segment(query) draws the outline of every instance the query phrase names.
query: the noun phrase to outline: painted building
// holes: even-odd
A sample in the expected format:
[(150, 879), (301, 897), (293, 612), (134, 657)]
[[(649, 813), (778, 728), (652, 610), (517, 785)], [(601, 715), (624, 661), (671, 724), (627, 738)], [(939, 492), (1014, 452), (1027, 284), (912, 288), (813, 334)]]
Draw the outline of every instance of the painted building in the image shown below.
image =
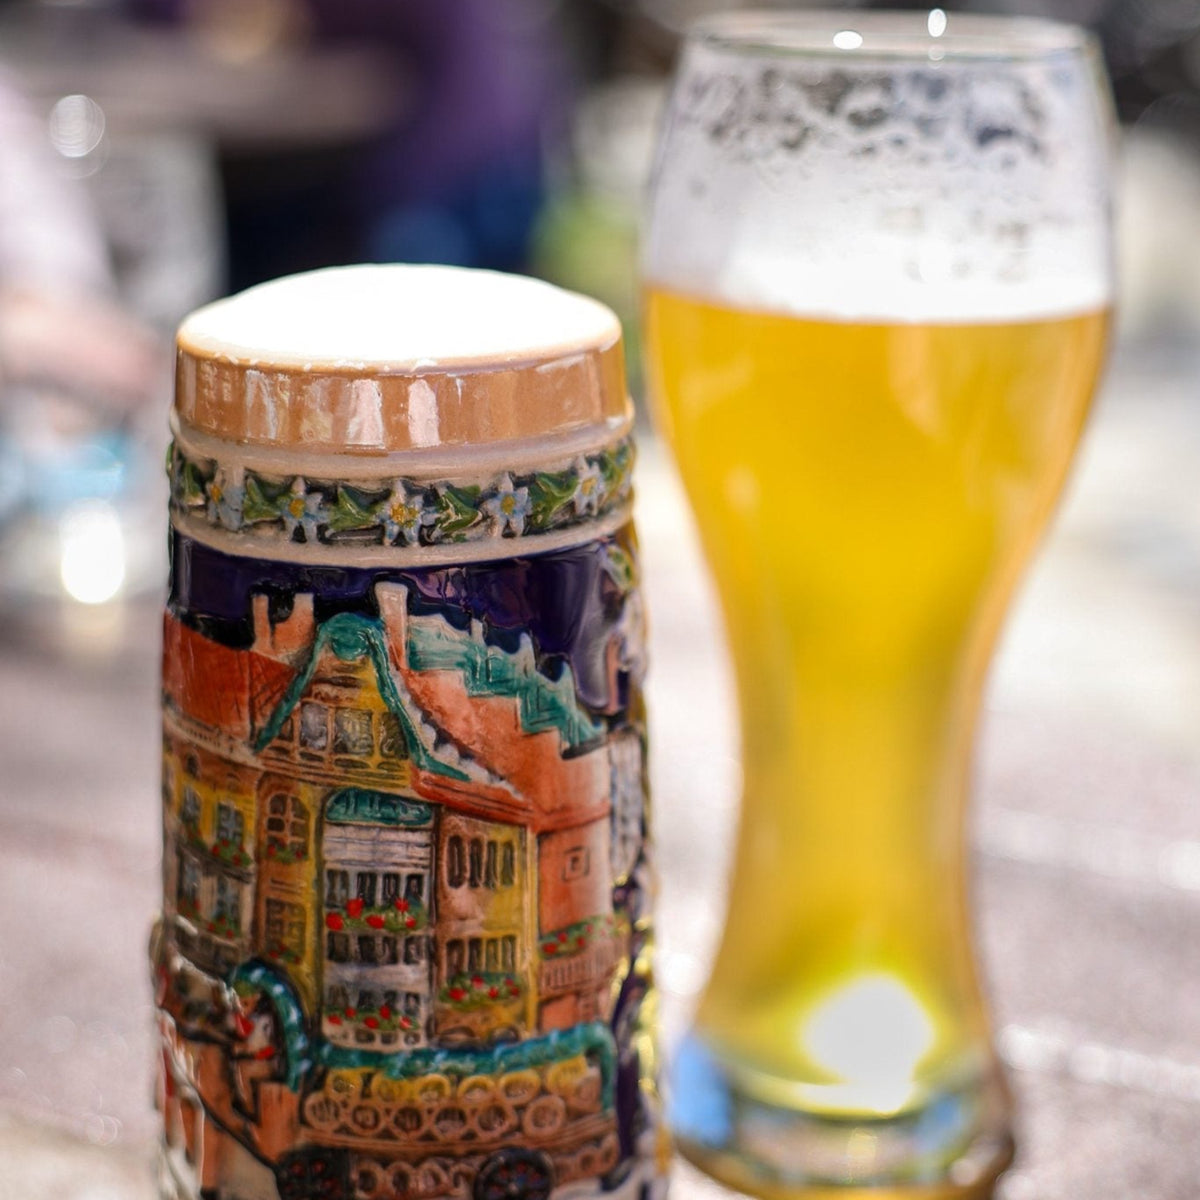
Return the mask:
[[(479, 624), (461, 630), (439, 612), (413, 615), (405, 587), (382, 582), (374, 588), (378, 617), (343, 611), (318, 621), (312, 597), (300, 592), (274, 620), (268, 595), (254, 595), (251, 644), (228, 645), (169, 615), (165, 625), (164, 775), (166, 908), (159, 956), (168, 1087), (185, 1153), (199, 1154), (200, 1185), (232, 1138), (267, 1163), (280, 1148), (311, 1139), (353, 1154), (358, 1176), (384, 1180), (362, 1195), (392, 1195), (420, 1149), (435, 1163), (437, 1146), (500, 1146), (513, 1120), (531, 1137), (564, 1138), (573, 1146), (558, 1177), (588, 1177), (618, 1156), (611, 1116), (611, 1019), (618, 968), (629, 965), (631, 928), (613, 905), (613, 884), (631, 871), (641, 835), (641, 750), (627, 727), (617, 736), (579, 704), (570, 668), (544, 669), (527, 637), (507, 651), (489, 642)], [(402, 1084), (436, 1050), (478, 1064), (475, 1101), (438, 1129), (420, 1124), (438, 1107), (398, 1107)], [(224, 1116), (186, 1134), (187, 1088), (198, 1088), (206, 1111)], [(404, 1153), (380, 1134), (381, 1121), (412, 1125)], [(522, 1080), (528, 1094), (499, 1095), (497, 1082)]]

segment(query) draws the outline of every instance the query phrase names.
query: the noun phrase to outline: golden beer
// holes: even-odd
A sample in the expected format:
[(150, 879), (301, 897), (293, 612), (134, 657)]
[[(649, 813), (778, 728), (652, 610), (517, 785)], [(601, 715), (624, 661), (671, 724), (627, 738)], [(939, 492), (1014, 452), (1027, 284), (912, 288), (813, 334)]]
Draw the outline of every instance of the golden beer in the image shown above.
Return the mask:
[(1103, 354), (1108, 314), (1098, 311), (989, 323), (853, 323), (746, 310), (652, 287), (645, 300), (651, 382), (718, 583), (737, 674), (743, 727), (743, 825), (724, 936), (695, 1030), (751, 1096), (834, 1118), (890, 1118), (991, 1073), (986, 1017), (973, 965), (963, 885), (962, 823), (971, 744), (986, 666), (1009, 595), (1055, 503), (1086, 414)]
[(1012, 1157), (1012, 1107), (992, 1040), (972, 944), (965, 828), (971, 755), (986, 671), (1011, 595), (1058, 498), (1101, 367), (1112, 293), (1107, 102), (1097, 47), (1084, 31), (1052, 22), (958, 14), (923, 12), (734, 12), (699, 21), (687, 35), (661, 131), (643, 250), (649, 379), (719, 588), (736, 672), (742, 728), (743, 806), (723, 940), (690, 1031), (672, 1055), (667, 1115), (682, 1153), (723, 1181), (773, 1200), (983, 1200)]

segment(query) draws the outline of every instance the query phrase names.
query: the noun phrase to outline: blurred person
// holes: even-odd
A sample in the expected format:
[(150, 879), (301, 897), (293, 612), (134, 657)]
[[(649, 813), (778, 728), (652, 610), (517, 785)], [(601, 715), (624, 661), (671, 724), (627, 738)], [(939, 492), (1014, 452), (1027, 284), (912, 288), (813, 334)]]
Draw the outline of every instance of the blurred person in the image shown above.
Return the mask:
[[(231, 211), (231, 269), (238, 287), (271, 275), (352, 258), (380, 261), (436, 262), (508, 270), (527, 268), (532, 231), (544, 198), (547, 153), (566, 137), (570, 83), (558, 2), (542, 0), (286, 0), (302, 19), (277, 20), (280, 31), (300, 31), (321, 47), (366, 43), (392, 53), (401, 86), (384, 134), (356, 153), (348, 169), (339, 162), (320, 179), (323, 163), (311, 157), (290, 173), (290, 200), (284, 204), (277, 187), (257, 188), (252, 203)], [(171, 23), (190, 22), (208, 29), (226, 11), (230, 23), (243, 18), (237, 5), (247, 0), (128, 0), (137, 15)], [(352, 230), (329, 230), (329, 221), (347, 221)]]
[(50, 144), (45, 125), (10, 81), (0, 75), (0, 422), (11, 428), (26, 426), (31, 414), (11, 410), (14, 402), (34, 390), (59, 422), (71, 424), (70, 409), (93, 409), (92, 418), (103, 423), (125, 422), (160, 393), (164, 374), (164, 349), (155, 334), (123, 311), (115, 299), (104, 237), (81, 182), (68, 177)]

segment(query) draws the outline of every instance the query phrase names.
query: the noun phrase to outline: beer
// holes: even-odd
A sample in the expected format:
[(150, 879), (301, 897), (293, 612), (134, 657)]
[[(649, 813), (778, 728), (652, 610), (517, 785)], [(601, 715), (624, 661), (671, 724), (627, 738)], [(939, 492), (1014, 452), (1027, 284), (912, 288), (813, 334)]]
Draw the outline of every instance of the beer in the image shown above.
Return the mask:
[(740, 694), (744, 770), (743, 825), (724, 936), (696, 1029), (753, 1094), (831, 1115), (878, 1116), (904, 1111), (986, 1069), (987, 1033), (961, 897), (963, 793), (983, 674), (1009, 594), (1051, 511), (1082, 427), (1102, 357), (1108, 315), (1101, 309), (975, 322), (848, 321), (734, 307), (654, 286), (645, 298), (650, 370), (660, 421), (673, 446), (724, 607)]
[(682, 1153), (726, 1183), (777, 1200), (982, 1200), (1013, 1156), (1012, 1109), (994, 1050), (972, 950), (964, 827), (971, 748), (986, 668), (1007, 603), (1059, 493), (1097, 379), (1111, 294), (1109, 108), (1097, 48), (1084, 31), (1050, 22), (957, 14), (799, 11), (713, 15), (689, 30), (662, 126), (643, 251), (650, 375), (723, 602), (741, 706), (744, 805), (724, 938), (691, 1032), (674, 1054), (668, 1116)]

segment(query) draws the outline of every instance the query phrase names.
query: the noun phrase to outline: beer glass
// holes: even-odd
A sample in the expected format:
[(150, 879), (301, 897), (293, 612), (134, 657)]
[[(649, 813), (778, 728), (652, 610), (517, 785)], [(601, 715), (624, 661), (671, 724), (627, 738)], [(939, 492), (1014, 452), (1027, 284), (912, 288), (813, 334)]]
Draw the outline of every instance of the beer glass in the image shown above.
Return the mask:
[(731, 14), (698, 24), (687, 39), (660, 141), (643, 259), (649, 367), (660, 423), (676, 455), (723, 605), (741, 705), (744, 796), (726, 923), (715, 965), (689, 1034), (675, 1055), (670, 1113), (682, 1152), (717, 1178), (760, 1195), (985, 1196), (1011, 1156), (1010, 1103), (994, 1052), (970, 934), (964, 825), (971, 750), (987, 665), (1011, 595), (1062, 487), (1102, 363), (1110, 305), (1109, 106), (1097, 53), (1085, 32), (1051, 22), (953, 15), (925, 14)]

